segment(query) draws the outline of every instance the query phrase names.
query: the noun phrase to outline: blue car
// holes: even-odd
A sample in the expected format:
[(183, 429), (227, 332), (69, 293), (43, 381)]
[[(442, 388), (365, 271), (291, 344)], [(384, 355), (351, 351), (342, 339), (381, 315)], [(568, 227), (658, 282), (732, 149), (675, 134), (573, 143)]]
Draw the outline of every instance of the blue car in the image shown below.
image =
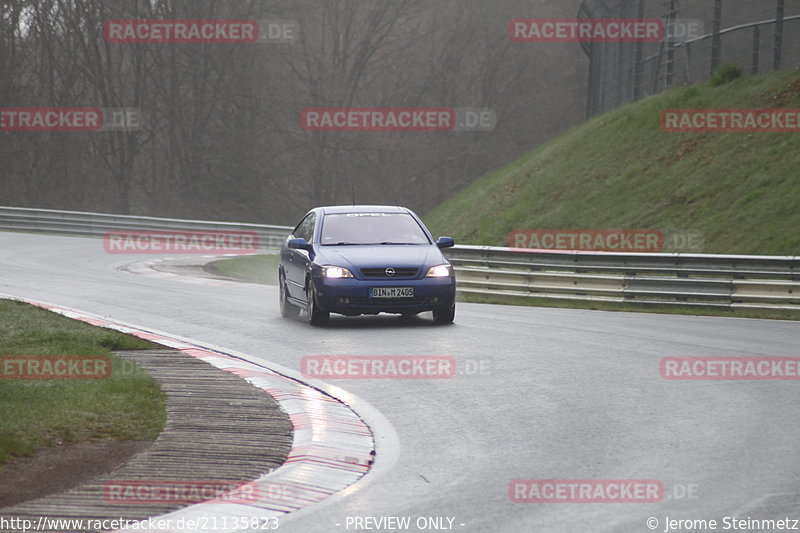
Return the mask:
[(311, 325), (324, 325), (332, 313), (351, 316), (391, 313), (411, 316), (431, 310), (436, 324), (450, 324), (454, 321), (456, 285), (454, 270), (440, 250), (454, 246), (453, 238), (443, 237), (436, 241), (416, 214), (407, 208), (380, 206), (340, 206), (316, 208), (307, 213), (282, 246), (279, 273), (280, 310), (284, 317), (295, 318), (304, 309)]

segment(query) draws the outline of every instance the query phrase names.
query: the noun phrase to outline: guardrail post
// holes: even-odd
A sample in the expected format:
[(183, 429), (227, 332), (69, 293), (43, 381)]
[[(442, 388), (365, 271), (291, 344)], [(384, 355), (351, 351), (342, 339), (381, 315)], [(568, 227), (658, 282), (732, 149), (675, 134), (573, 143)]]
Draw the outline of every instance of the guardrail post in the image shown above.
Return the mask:
[(721, 37), (722, 15), (722, 0), (715, 0), (713, 20), (712, 44), (711, 57), (711, 76), (713, 76), (720, 66), (721, 62)]
[(782, 65), (782, 59), (783, 37), (784, 29), (785, 7), (785, 0), (777, 0), (776, 29), (773, 68), (774, 72), (780, 70)]
[(751, 75), (757, 75), (759, 71), (760, 53), (760, 41), (761, 35), (760, 26), (754, 26), (753, 45), (753, 49), (752, 64)]
[[(675, 42), (673, 38), (669, 38), (667, 49), (667, 59), (666, 88), (672, 88), (674, 81), (675, 55)], [(669, 27), (673, 26), (677, 17), (677, 11), (676, 0), (670, 0), (669, 8), (668, 23)]]
[[(644, 67), (643, 58), (643, 47), (644, 43), (640, 40), (637, 40), (635, 47), (634, 87), (633, 93), (634, 101), (641, 100), (643, 96), (642, 92), (643, 86)], [(645, 0), (639, 0), (637, 18), (640, 20), (644, 19), (645, 15)]]

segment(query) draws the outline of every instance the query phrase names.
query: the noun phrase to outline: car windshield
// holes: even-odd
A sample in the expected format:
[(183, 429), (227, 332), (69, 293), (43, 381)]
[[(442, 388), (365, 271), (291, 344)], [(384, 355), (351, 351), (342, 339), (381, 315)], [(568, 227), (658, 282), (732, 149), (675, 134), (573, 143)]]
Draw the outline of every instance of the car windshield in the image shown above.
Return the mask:
[(345, 214), (330, 214), (325, 216), (322, 229), (321, 244), (330, 246), (335, 245), (415, 245), (430, 244), (430, 240), (415, 219), (407, 213), (349, 213)]

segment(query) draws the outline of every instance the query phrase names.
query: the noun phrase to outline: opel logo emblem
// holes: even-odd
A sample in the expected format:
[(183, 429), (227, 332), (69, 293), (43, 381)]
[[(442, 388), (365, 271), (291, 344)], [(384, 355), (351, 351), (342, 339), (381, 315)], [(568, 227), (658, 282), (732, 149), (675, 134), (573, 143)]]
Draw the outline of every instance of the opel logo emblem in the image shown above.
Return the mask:
[(395, 276), (396, 272), (394, 268), (393, 268), (390, 267), (385, 270), (385, 273), (387, 277), (391, 277)]

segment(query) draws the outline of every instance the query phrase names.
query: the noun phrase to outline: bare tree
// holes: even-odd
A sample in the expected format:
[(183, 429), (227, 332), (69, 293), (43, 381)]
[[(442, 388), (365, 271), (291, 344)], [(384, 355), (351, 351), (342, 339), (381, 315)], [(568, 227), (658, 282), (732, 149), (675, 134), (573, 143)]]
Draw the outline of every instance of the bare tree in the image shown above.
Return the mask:
[[(507, 39), (507, 24), (514, 17), (532, 16), (529, 0), (440, 0), (436, 2), (373, 0), (3, 0), (0, 44), (0, 96), (7, 106), (82, 106), (141, 109), (147, 118), (142, 130), (68, 134), (1, 134), (0, 153), (13, 160), (14, 179), (0, 180), (0, 194), (9, 193), (9, 203), (272, 222), (288, 221), (313, 204), (348, 202), (402, 203), (426, 210), (482, 174), (581, 119), (581, 57), (567, 46), (554, 47), (546, 53)], [(112, 44), (103, 39), (103, 23), (113, 19), (289, 19), (300, 23), (299, 40), (293, 44)], [(307, 107), (410, 107), (493, 108), (499, 124), (495, 132), (308, 132), (300, 126), (300, 112)], [(560, 2), (535, 0), (540, 16), (568, 16)], [(555, 86), (575, 86), (574, 93), (551, 89)]]

